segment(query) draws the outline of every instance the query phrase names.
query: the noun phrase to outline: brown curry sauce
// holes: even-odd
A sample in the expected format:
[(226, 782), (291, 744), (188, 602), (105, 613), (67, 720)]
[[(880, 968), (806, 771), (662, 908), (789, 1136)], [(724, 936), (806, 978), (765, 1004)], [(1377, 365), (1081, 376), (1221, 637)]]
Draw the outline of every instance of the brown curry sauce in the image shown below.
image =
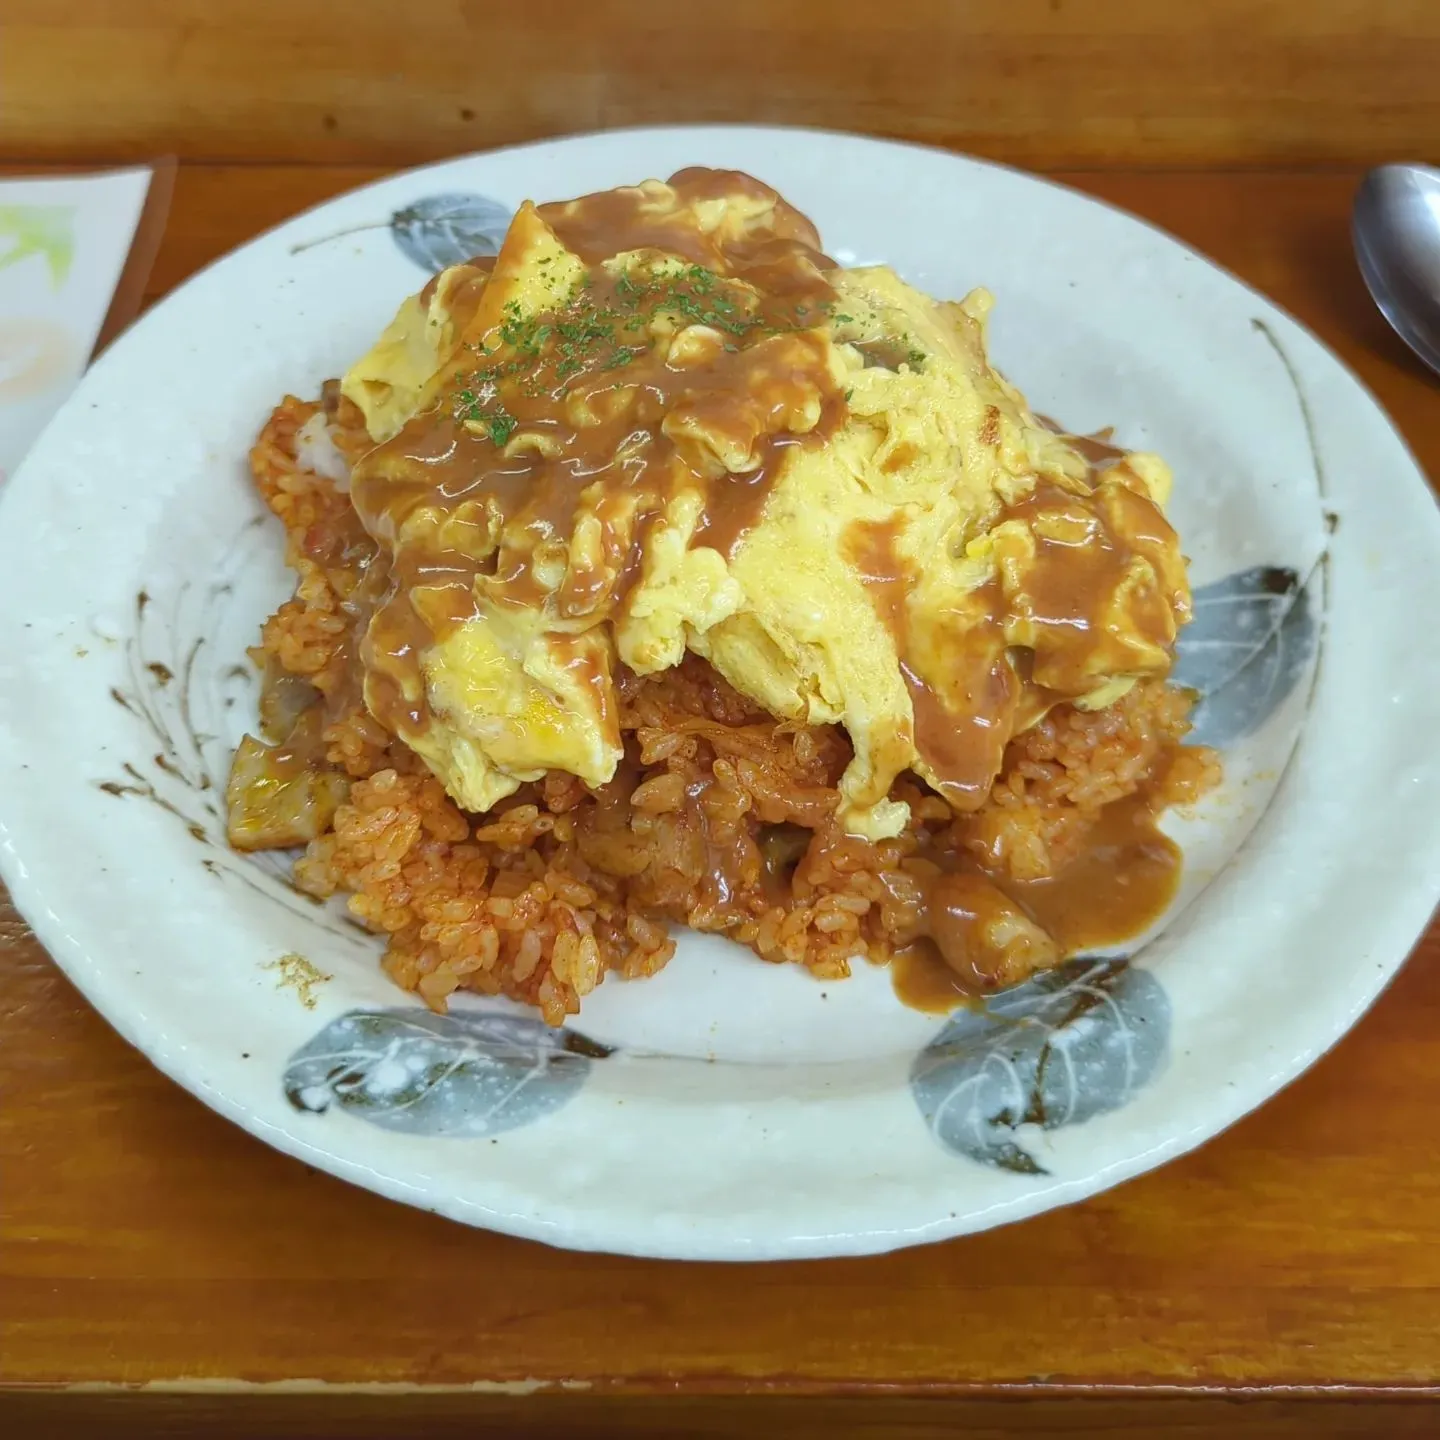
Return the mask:
[[(928, 934), (895, 952), (890, 973), (897, 996), (909, 1007), (941, 1014), (979, 1000), (984, 994), (1029, 976), (1019, 972), (996, 984), (996, 956), (975, 943), (977, 926), (1010, 901), (1051, 939), (1060, 958), (1120, 945), (1152, 927), (1173, 903), (1181, 881), (1184, 858), (1179, 846), (1159, 828), (1159, 817), (1178, 796), (1171, 778), (1184, 770), (1186, 757), (1204, 762), (1200, 754), (1180, 745), (1163, 747), (1147, 778), (1133, 794), (1102, 808), (1077, 854), (1046, 879), (1018, 880), (999, 867), (984, 867), (971, 851), (952, 850), (935, 857), (941, 868), (929, 891)], [(1063, 583), (1063, 571), (1057, 569), (1056, 580), (1042, 593), (1047, 620), (1082, 636), (1094, 626), (1084, 611), (1086, 586)], [(1092, 481), (1108, 466), (1126, 461), (1127, 452), (1111, 443), (1109, 430), (1086, 436), (1070, 435), (1049, 417), (1038, 417), (1050, 430), (1063, 435), (1089, 465)], [(1027, 504), (1044, 503), (1041, 488)], [(1102, 563), (1115, 564), (1115, 551)]]
[[(357, 465), (350, 492), (365, 527), (389, 553), (389, 585), (370, 622), (363, 649), (368, 707), (394, 733), (411, 740), (429, 724), (420, 654), (476, 612), (477, 584), (497, 607), (548, 604), (561, 619), (597, 623), (620, 613), (639, 574), (647, 537), (680, 492), (698, 492), (702, 507), (693, 540), (728, 554), (759, 517), (786, 446), (821, 443), (845, 412), (821, 329), (834, 299), (815, 227), (756, 180), (728, 172), (690, 169), (671, 180), (682, 208), (742, 193), (760, 202), (768, 221), (736, 238), (705, 234), (688, 208), (661, 211), (640, 188), (617, 189), (537, 209), (538, 218), (587, 266), (582, 282), (543, 314), (526, 317), (507, 307), (443, 378), (440, 408), (417, 415)], [(602, 266), (611, 257), (647, 247), (681, 258), (684, 269), (646, 276)], [(572, 541), (581, 525), (597, 538), (583, 564)], [(493, 284), (516, 263), (507, 243), (493, 266)], [(538, 582), (540, 565), (564, 572), (553, 589)], [(725, 465), (693, 437), (702, 435), (726, 452)], [(683, 329), (689, 338), (682, 356), (667, 343)], [(428, 513), (422, 526), (407, 524), (422, 506)]]
[(951, 868), (942, 872), (941, 884), (953, 877), (974, 877), (986, 882), (983, 888), (959, 895), (950, 905), (937, 885), (930, 892), (929, 934), (896, 952), (890, 964), (895, 994), (911, 1008), (943, 1013), (1027, 977), (1033, 970), (997, 984), (991, 955), (974, 941), (975, 922), (1003, 899), (1012, 901), (1056, 943), (1057, 959), (1120, 944), (1145, 931), (1160, 918), (1175, 899), (1182, 873), (1182, 852), (1159, 828), (1157, 795), (1144, 789), (1103, 809), (1078, 855), (1049, 879), (1022, 881), (983, 869), (970, 857), (947, 856)]

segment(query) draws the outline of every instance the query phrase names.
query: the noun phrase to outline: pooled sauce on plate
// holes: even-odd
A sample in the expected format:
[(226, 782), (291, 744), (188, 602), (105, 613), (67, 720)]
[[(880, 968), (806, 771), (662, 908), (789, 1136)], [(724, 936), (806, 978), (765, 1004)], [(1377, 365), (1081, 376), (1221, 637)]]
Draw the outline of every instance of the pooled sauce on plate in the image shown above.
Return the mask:
[[(983, 906), (996, 904), (996, 895), (1012, 900), (1054, 940), (1063, 954), (1076, 954), (1119, 944), (1144, 931), (1164, 914), (1176, 895), (1182, 872), (1181, 849), (1158, 828), (1154, 795), (1143, 790), (1103, 809), (1078, 855), (1049, 880), (1018, 881), (986, 872), (970, 862), (943, 874), (931, 890), (930, 934), (898, 952), (890, 964), (895, 992), (905, 1005), (925, 1011), (946, 1012), (973, 1001), (991, 987), (981, 973), (947, 963), (941, 944), (957, 957), (964, 951)], [(951, 905), (945, 905), (947, 882), (968, 876), (989, 883), (960, 893)]]

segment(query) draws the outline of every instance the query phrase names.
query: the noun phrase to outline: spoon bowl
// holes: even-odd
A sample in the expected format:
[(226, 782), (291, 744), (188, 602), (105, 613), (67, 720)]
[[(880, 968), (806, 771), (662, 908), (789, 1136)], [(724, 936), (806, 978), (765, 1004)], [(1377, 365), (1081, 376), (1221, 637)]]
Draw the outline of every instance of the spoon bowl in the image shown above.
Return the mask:
[(1420, 164), (1391, 164), (1369, 171), (1357, 192), (1352, 215), (1353, 242), (1361, 274), (1376, 304), (1394, 330), (1426, 365), (1440, 374), (1440, 170)]

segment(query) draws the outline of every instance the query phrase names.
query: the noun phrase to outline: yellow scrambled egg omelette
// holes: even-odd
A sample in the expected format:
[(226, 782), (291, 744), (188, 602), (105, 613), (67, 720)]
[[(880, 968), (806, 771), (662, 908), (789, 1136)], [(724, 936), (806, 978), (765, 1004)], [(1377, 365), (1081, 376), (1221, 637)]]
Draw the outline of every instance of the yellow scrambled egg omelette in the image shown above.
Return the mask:
[(422, 756), (462, 807), (479, 812), (554, 768), (597, 786), (611, 779), (622, 753), (613, 678), (620, 663), (643, 675), (675, 665), (691, 649), (775, 716), (846, 728), (855, 754), (840, 784), (845, 827), (874, 839), (900, 832), (907, 810), (889, 797), (896, 776), (912, 768), (962, 812), (985, 799), (1009, 738), (1061, 701), (1106, 705), (1142, 676), (1164, 673), (1191, 601), (1177, 537), (1162, 515), (1171, 476), (1158, 457), (1083, 447), (1042, 424), (986, 358), (987, 293), (936, 302), (883, 267), (842, 270), (824, 255), (812, 225), (767, 186), (739, 173), (697, 170), (560, 204), (521, 208), (496, 259), (453, 266), (410, 300), (342, 383), (376, 443), (350, 477), (355, 508), (390, 560), (390, 591), (371, 619), (363, 650), (368, 707)]

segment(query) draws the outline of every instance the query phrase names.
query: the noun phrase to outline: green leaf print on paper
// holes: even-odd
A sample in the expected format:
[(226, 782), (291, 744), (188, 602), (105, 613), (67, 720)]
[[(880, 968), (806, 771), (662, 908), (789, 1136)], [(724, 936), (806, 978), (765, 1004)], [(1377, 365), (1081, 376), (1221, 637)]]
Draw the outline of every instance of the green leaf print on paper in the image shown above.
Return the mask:
[(0, 207), (0, 271), (33, 255), (41, 255), (48, 265), (53, 289), (58, 289), (67, 277), (73, 257), (74, 241), (73, 226), (74, 208), (70, 206), (44, 206), (10, 205)]

